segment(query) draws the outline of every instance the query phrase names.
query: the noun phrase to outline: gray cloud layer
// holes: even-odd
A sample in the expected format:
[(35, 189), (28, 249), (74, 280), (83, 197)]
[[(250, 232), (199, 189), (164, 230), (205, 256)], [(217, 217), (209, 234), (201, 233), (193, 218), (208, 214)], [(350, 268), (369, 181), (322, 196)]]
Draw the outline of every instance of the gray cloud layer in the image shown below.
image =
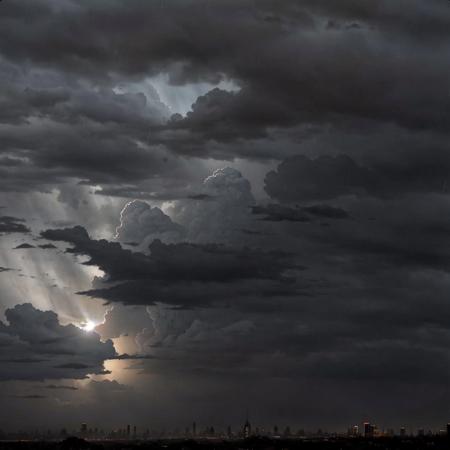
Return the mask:
[(236, 248), (213, 244), (195, 244), (187, 243), (165, 244), (159, 240), (154, 240), (149, 247), (149, 255), (124, 249), (118, 243), (92, 240), (81, 226), (69, 229), (47, 230), (41, 233), (42, 237), (54, 241), (62, 241), (75, 245), (66, 251), (91, 257), (85, 264), (98, 266), (107, 276), (105, 281), (120, 284), (88, 291), (82, 294), (130, 304), (152, 304), (159, 302), (190, 308), (206, 303), (218, 301), (238, 302), (241, 297), (262, 295), (266, 296), (277, 292), (281, 295), (292, 295), (295, 291), (294, 280), (286, 273), (291, 269), (300, 269), (292, 261), (292, 255), (284, 252), (268, 251), (246, 248)]
[[(333, 7), (329, 2), (288, 2), (281, 6), (276, 2), (215, 2), (214, 6), (192, 1), (166, 4), (115, 1), (106, 8), (103, 2), (72, 1), (57, 5), (49, 0), (30, 2), (6, 2), (2, 5), (0, 54), (4, 61), (0, 75), (5, 91), (0, 137), (4, 155), (1, 160), (3, 190), (21, 190), (73, 177), (103, 186), (106, 192), (135, 197), (139, 192), (156, 193), (169, 185), (172, 191), (187, 185), (193, 179), (180, 155), (233, 159), (238, 156), (277, 159), (303, 152), (333, 153), (341, 148), (365, 167), (376, 167), (382, 180), (396, 175), (416, 178), (424, 169), (430, 177), (437, 176), (436, 185), (442, 185), (449, 163), (446, 148), (449, 109), (444, 95), (449, 71), (446, 55), (449, 43), (444, 32), (449, 6), (442, 0), (409, 2), (406, 19), (402, 2), (356, 5), (352, 0)], [(186, 117), (173, 116), (148, 83), (144, 93), (126, 87), (164, 71), (172, 84), (230, 79), (240, 88), (233, 93), (216, 87), (196, 100)], [(391, 151), (397, 150), (411, 161), (411, 166), (401, 168)], [(391, 182), (384, 190), (395, 189)]]

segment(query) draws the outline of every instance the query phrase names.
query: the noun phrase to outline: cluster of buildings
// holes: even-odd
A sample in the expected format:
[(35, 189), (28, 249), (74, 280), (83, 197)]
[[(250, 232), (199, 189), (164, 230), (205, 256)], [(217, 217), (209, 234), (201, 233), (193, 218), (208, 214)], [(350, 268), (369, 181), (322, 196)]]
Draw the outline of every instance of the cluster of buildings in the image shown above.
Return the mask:
[(212, 426), (201, 428), (197, 427), (197, 423), (193, 422), (191, 426), (183, 430), (177, 429), (171, 432), (148, 429), (138, 430), (137, 426), (128, 424), (121, 428), (110, 431), (95, 427), (89, 427), (87, 423), (82, 423), (79, 429), (70, 431), (64, 428), (58, 432), (45, 431), (6, 433), (0, 432), (0, 440), (57, 440), (64, 439), (70, 436), (75, 436), (90, 440), (137, 440), (160, 439), (242, 439), (254, 436), (260, 437), (302, 439), (352, 438), (360, 438), (399, 437), (403, 438), (433, 436), (450, 436), (450, 422), (440, 432), (425, 431), (422, 427), (414, 432), (408, 430), (402, 426), (397, 433), (394, 429), (383, 430), (378, 428), (374, 423), (364, 422), (361, 428), (358, 424), (350, 427), (346, 433), (329, 433), (319, 429), (315, 432), (306, 432), (301, 429), (293, 432), (289, 426), (281, 429), (276, 425), (269, 429), (257, 427), (253, 428), (248, 419), (235, 431), (229, 425), (226, 430), (217, 430)]
[(158, 431), (148, 429), (140, 431), (139, 434), (136, 426), (127, 425), (123, 428), (111, 431), (106, 436), (103, 431), (96, 428), (88, 428), (86, 423), (82, 423), (79, 436), (85, 438), (97, 438), (106, 437), (110, 439), (127, 439), (174, 438), (207, 438), (240, 439), (254, 436), (278, 438), (320, 438), (335, 437), (364, 438), (391, 437), (419, 437), (441, 435), (446, 435), (450, 436), (450, 423), (448, 423), (445, 429), (441, 429), (437, 433), (430, 430), (426, 431), (424, 428), (420, 428), (414, 432), (407, 431), (406, 427), (402, 427), (397, 431), (390, 429), (385, 430), (378, 428), (375, 424), (368, 422), (363, 422), (362, 427), (355, 425), (348, 429), (347, 434), (337, 433), (328, 433), (320, 429), (315, 432), (306, 432), (302, 429), (293, 432), (289, 426), (280, 429), (276, 424), (272, 429), (267, 429), (258, 427), (252, 428), (250, 422), (247, 418), (242, 427), (234, 431), (230, 425), (226, 430), (216, 430), (212, 425), (201, 429), (197, 427), (197, 423), (193, 422), (191, 427), (187, 427), (183, 430), (176, 429), (172, 432)]
[(354, 426), (348, 429), (347, 436), (352, 437), (363, 437), (367, 438), (382, 437), (393, 437), (397, 436), (402, 437), (412, 437), (414, 436), (419, 437), (439, 435), (445, 435), (450, 436), (450, 423), (447, 423), (446, 428), (440, 430), (436, 433), (429, 429), (426, 433), (424, 428), (420, 428), (415, 432), (407, 432), (406, 427), (401, 427), (398, 433), (393, 429), (389, 429), (385, 430), (379, 429), (376, 425), (369, 422), (364, 422), (363, 427), (361, 431), (358, 425), (354, 425)]

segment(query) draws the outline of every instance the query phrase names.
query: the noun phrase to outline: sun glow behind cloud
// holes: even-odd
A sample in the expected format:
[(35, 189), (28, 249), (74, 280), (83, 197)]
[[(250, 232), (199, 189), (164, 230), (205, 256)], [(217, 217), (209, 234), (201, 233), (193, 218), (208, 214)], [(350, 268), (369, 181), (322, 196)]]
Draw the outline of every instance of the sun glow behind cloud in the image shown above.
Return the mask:
[[(0, 266), (15, 269), (2, 274), (2, 303), (0, 307), (0, 321), (5, 310), (18, 303), (29, 302), (39, 309), (56, 311), (62, 324), (72, 323), (78, 324), (88, 317), (97, 323), (101, 322), (107, 309), (101, 301), (85, 298), (74, 293), (89, 289), (94, 279), (103, 277), (103, 272), (97, 267), (73, 263), (85, 260), (85, 256), (75, 256), (65, 252), (67, 245), (62, 244), (53, 249), (42, 250), (37, 247), (47, 242), (35, 239), (43, 229), (72, 226), (76, 223), (82, 223), (95, 238), (111, 238), (111, 234), (105, 224), (111, 224), (111, 231), (115, 225), (114, 220), (123, 202), (119, 200), (91, 194), (89, 187), (71, 184), (47, 193), (13, 194), (1, 197), (1, 204), (4, 208), (5, 214), (19, 218), (31, 216), (33, 220), (28, 220), (27, 225), (31, 230), (31, 234), (19, 234), (3, 235), (0, 247)], [(32, 244), (35, 248), (11, 250), (22, 243)]]
[(89, 332), (90, 332), (94, 331), (97, 324), (94, 322), (90, 320), (87, 320), (87, 321), (83, 323), (81, 327), (84, 331)]

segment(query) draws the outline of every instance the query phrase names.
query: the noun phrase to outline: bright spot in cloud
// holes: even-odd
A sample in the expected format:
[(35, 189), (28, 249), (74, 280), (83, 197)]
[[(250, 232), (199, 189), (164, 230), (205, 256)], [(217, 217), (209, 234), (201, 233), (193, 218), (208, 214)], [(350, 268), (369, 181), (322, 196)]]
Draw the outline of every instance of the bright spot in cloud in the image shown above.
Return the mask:
[(87, 332), (90, 332), (94, 330), (96, 326), (97, 325), (93, 322), (89, 320), (85, 322), (81, 325), (81, 328)]

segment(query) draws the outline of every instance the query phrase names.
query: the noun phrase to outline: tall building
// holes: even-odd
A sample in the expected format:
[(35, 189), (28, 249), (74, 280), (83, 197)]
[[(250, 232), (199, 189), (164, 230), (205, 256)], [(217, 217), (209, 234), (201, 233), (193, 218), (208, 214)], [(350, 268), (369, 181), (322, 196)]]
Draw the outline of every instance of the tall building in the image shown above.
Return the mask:
[(131, 431), (131, 427), (128, 423), (127, 427), (126, 432), (127, 437), (130, 437)]
[(86, 423), (82, 423), (81, 426), (80, 430), (81, 434), (85, 436), (87, 435), (87, 431), (88, 431), (87, 425)]
[(446, 429), (447, 433), (447, 436), (450, 436), (450, 423), (447, 423)]
[(401, 437), (405, 437), (406, 435), (406, 429), (405, 427), (401, 427), (400, 430), (400, 435)]
[(248, 438), (251, 434), (251, 426), (249, 421), (248, 418), (247, 418), (243, 428), (243, 434), (245, 438)]
[(375, 426), (368, 422), (365, 422), (364, 425), (364, 437), (366, 438), (370, 438), (374, 436), (374, 434)]
[(196, 436), (197, 432), (196, 427), (196, 422), (194, 421), (192, 426), (193, 436)]

